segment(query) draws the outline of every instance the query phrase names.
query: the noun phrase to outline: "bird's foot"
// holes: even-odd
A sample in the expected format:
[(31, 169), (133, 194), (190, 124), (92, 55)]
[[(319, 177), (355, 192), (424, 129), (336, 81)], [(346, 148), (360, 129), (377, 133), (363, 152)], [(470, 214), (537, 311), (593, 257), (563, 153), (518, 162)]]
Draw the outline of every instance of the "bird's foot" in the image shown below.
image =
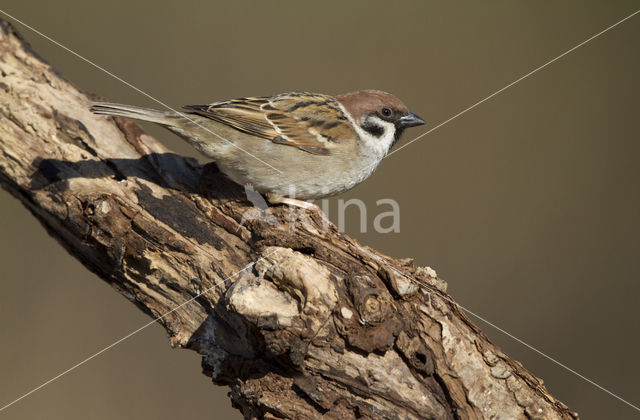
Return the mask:
[(291, 206), (296, 207), (319, 212), (317, 213), (322, 213), (322, 210), (318, 206), (314, 204), (309, 202), (288, 197), (283, 197), (271, 194), (267, 194), (268, 201), (272, 204), (285, 204)]
[(271, 194), (266, 194), (268, 201), (272, 204), (284, 204), (293, 207), (295, 207), (310, 211), (317, 214), (320, 217), (323, 228), (323, 230), (327, 230), (329, 226), (333, 226), (333, 224), (327, 217), (323, 211), (320, 207), (314, 204), (307, 201), (300, 200), (288, 197), (283, 197)]

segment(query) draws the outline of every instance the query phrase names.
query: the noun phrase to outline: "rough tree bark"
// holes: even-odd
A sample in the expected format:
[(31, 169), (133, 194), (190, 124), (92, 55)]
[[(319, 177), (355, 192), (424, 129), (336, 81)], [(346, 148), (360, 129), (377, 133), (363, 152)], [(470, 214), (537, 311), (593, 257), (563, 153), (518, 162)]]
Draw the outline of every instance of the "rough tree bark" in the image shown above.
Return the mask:
[(36, 55), (7, 22), (0, 22), (0, 184), (17, 198), (70, 253), (150, 316), (159, 318), (171, 338), (171, 344), (200, 352), (204, 371), (216, 384), (230, 386), (232, 403), (248, 418), (393, 418), (452, 419), (507, 418), (566, 419), (578, 417), (545, 390), (543, 383), (493, 345), (444, 291), (445, 285), (430, 268), (418, 267), (410, 260), (396, 260), (359, 244), (330, 226), (325, 233), (319, 215), (307, 212), (292, 230), (288, 207), (271, 207), (269, 217), (245, 217), (260, 211), (250, 206), (240, 187), (225, 179), (212, 165), (203, 166), (169, 152), (130, 120), (92, 115), (88, 109), (92, 96), (79, 90)]

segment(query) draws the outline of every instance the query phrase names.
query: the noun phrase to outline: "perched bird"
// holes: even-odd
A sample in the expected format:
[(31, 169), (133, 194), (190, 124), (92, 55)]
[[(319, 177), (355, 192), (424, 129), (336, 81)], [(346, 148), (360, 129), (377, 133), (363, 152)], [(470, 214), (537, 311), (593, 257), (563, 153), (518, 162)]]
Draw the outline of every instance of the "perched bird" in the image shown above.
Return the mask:
[(267, 97), (253, 97), (217, 102), (207, 105), (188, 105), (183, 113), (160, 111), (127, 105), (94, 102), (90, 111), (99, 114), (128, 117), (160, 124), (180, 136), (202, 153), (215, 161), (220, 170), (240, 185), (250, 184), (255, 190), (265, 195), (271, 203), (284, 203), (307, 208), (313, 206), (303, 200), (326, 197), (344, 192), (366, 179), (395, 144), (405, 128), (425, 124), (422, 119), (409, 111), (399, 99), (388, 93), (375, 90), (366, 90), (335, 96), (302, 92), (285, 93)]

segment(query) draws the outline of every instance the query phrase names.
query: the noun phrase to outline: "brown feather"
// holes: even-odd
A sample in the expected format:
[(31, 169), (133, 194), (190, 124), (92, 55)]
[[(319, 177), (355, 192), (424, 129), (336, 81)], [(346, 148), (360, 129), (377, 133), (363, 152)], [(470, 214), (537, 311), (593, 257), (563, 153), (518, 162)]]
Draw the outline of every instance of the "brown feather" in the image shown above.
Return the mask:
[(327, 95), (307, 93), (287, 93), (268, 97), (244, 98), (204, 105), (192, 105), (183, 107), (191, 112), (211, 119), (243, 132), (281, 144), (296, 147), (311, 154), (328, 155), (338, 142), (357, 138), (357, 134), (344, 114), (335, 98)]

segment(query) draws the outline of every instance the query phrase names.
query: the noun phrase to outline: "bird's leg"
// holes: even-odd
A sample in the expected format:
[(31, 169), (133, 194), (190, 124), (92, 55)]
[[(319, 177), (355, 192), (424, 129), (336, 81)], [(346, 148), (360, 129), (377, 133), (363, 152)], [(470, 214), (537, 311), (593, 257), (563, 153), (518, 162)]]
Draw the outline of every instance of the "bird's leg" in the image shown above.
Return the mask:
[(285, 204), (290, 206), (295, 207), (301, 208), (305, 210), (309, 210), (313, 212), (316, 212), (321, 219), (322, 225), (322, 230), (327, 231), (329, 227), (334, 225), (327, 217), (320, 207), (312, 203), (288, 197), (284, 197), (269, 193), (267, 193), (266, 196), (268, 201), (272, 204)]

